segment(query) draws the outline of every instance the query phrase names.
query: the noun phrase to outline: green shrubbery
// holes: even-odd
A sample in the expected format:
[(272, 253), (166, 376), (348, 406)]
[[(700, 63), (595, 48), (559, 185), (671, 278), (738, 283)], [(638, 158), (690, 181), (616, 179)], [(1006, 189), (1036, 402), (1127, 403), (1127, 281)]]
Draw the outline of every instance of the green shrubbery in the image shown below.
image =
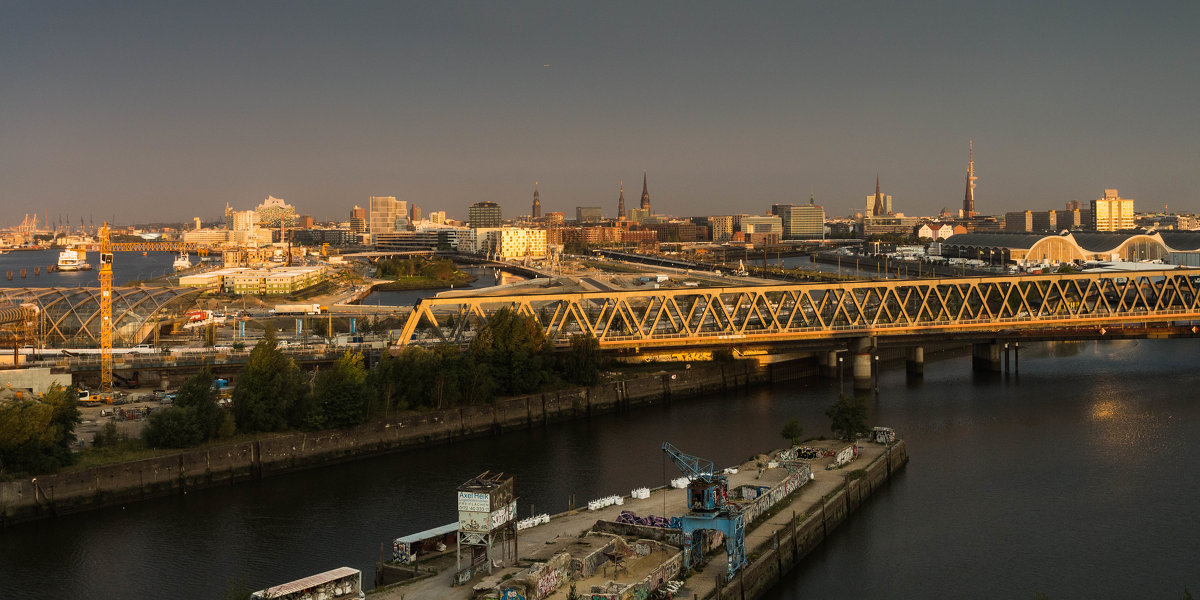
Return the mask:
[(76, 461), (71, 448), (76, 441), (75, 428), (80, 421), (77, 388), (57, 386), (52, 388), (40, 399), (27, 399), (7, 401), (0, 401), (0, 474), (36, 474), (53, 472)]

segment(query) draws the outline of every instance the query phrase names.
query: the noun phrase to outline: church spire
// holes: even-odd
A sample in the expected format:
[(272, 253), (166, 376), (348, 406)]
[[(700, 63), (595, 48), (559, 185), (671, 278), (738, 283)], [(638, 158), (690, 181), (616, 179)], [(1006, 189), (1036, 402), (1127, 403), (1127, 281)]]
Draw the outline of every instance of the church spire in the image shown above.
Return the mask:
[(535, 188), (533, 200), (532, 211), (532, 218), (536, 220), (541, 218), (541, 208), (540, 197), (538, 187), (538, 183), (539, 182), (535, 181)]
[(963, 204), (963, 218), (969, 219), (975, 217), (976, 213), (974, 203), (974, 190), (976, 186), (975, 181), (979, 178), (975, 176), (973, 156), (973, 139), (969, 143), (969, 159), (967, 176), (966, 181), (966, 187)]
[(619, 197), (618, 206), (617, 216), (620, 221), (626, 219), (626, 215), (625, 202), (623, 194), (623, 180), (620, 183), (620, 193)]
[(879, 176), (877, 173), (876, 184), (876, 188), (875, 201), (872, 210), (872, 216), (881, 216), (884, 214), (883, 205), (883, 196), (881, 192)]
[(650, 199), (647, 182), (646, 170), (644, 170), (643, 185), (643, 192), (641, 198), (641, 209), (645, 211), (649, 214), (651, 209)]

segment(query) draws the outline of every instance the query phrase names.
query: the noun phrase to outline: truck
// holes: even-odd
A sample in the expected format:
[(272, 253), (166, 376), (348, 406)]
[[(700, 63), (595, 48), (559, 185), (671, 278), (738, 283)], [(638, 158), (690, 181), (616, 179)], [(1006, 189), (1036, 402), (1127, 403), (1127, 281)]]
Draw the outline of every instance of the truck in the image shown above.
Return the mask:
[(315, 303), (305, 304), (277, 304), (273, 310), (276, 315), (320, 314), (327, 311), (327, 307)]

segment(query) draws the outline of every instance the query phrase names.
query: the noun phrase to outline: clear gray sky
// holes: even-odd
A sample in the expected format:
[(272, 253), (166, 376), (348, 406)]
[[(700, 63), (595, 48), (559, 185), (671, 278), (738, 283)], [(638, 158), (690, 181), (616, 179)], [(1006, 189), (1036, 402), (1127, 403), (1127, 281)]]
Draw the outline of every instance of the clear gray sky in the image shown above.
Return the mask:
[(215, 218), (227, 202), (245, 209), (273, 193), (318, 218), (342, 218), (370, 195), (391, 195), (462, 218), (473, 200), (497, 200), (507, 216), (529, 213), (534, 180), (540, 181), (543, 210), (573, 213), (576, 205), (599, 205), (614, 214), (619, 181), (625, 180), (627, 205), (635, 205), (646, 168), (655, 210), (676, 215), (761, 213), (773, 203), (806, 201), (811, 187), (832, 215), (860, 210), (878, 172), (898, 211), (921, 215), (962, 204), (968, 140), (975, 139), (980, 212), (1058, 208), (1071, 199), (1088, 200), (1115, 186), (1140, 209), (1200, 210), (1200, 6), (1199, 2), (792, 2), (768, 3), (550, 2), (73, 2), (0, 0), (0, 223), (11, 224), (28, 211), (115, 218), (120, 222)]

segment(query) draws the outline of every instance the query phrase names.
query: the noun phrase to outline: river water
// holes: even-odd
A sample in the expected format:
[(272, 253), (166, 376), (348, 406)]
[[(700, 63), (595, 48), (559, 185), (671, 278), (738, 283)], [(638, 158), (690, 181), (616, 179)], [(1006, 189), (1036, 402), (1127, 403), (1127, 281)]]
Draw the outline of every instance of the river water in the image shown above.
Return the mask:
[[(903, 371), (885, 370), (869, 403), (872, 424), (892, 425), (909, 443), (910, 464), (773, 592), (770, 598), (957, 597), (1028, 598), (1040, 590), (1051, 597), (1180, 597), (1184, 586), (1200, 590), (1200, 525), (1195, 511), (1200, 453), (1197, 354), (1200, 342), (1191, 340), (1036, 344), (1021, 351), (1019, 378), (972, 376), (969, 357), (930, 362), (921, 383), (907, 383)], [(783, 444), (779, 432), (785, 420), (798, 417), (809, 435), (828, 433), (824, 409), (836, 398), (836, 384), (811, 382), (708, 397), (408, 452), (12, 527), (0, 532), (0, 598), (215, 598), (239, 577), (256, 589), (344, 565), (362, 569), (368, 582), (382, 541), (454, 521), (454, 487), (484, 470), (515, 472), (520, 514), (562, 511), (571, 492), (580, 502), (677, 477), (658, 449), (664, 439), (724, 466)]]
[[(47, 267), (57, 264), (59, 250), (24, 250), (8, 252), (0, 256), (0, 287), (98, 287), (99, 252), (87, 252), (87, 262), (93, 266), (91, 271), (48, 272)], [(123, 285), (136, 280), (145, 280), (173, 273), (173, 262), (177, 255), (171, 252), (147, 252), (145, 256), (138, 252), (119, 252), (114, 254), (113, 271), (115, 285)], [(20, 272), (22, 268), (26, 269), (26, 277), (21, 279)], [(199, 259), (192, 255), (191, 260), (195, 265)], [(34, 268), (40, 268), (40, 274), (35, 275)], [(11, 282), (7, 277), (9, 272), (13, 273)]]

